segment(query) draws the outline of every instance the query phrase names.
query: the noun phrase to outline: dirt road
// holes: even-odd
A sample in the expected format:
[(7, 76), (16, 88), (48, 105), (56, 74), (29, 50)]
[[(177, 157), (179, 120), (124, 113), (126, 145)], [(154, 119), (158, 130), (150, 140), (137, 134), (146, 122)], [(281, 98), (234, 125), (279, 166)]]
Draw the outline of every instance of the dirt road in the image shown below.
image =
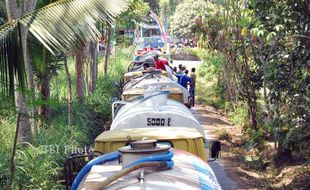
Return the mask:
[[(217, 137), (217, 133), (216, 133), (219, 128), (224, 128), (228, 130), (233, 127), (220, 113), (213, 108), (208, 106), (203, 106), (199, 103), (194, 106), (196, 107), (191, 108), (191, 111), (199, 122), (204, 127), (207, 139), (207, 140), (216, 139)], [(209, 163), (215, 174), (223, 190), (226, 190), (239, 189), (237, 183), (232, 180), (227, 173), (231, 168), (231, 164), (224, 159), (226, 158), (224, 158)], [(209, 143), (208, 141), (206, 144), (207, 152)]]
[[(225, 128), (227, 131), (233, 128), (226, 118), (219, 113), (220, 112), (209, 106), (204, 106), (198, 103), (194, 106), (196, 107), (191, 108), (191, 112), (193, 113), (196, 118), (204, 128), (207, 135), (207, 140), (217, 138), (217, 132), (218, 128)], [(215, 173), (220, 184), (223, 190), (239, 189), (237, 183), (232, 180), (227, 173), (233, 173), (227, 171), (232, 170), (231, 163), (227, 161), (223, 158), (224, 159), (217, 160), (209, 163)], [(180, 63), (190, 71), (194, 66), (197, 69), (201, 63), (201, 61), (190, 61), (174, 60), (173, 64), (170, 65), (177, 68)], [(207, 150), (208, 151), (209, 142), (206, 142)]]

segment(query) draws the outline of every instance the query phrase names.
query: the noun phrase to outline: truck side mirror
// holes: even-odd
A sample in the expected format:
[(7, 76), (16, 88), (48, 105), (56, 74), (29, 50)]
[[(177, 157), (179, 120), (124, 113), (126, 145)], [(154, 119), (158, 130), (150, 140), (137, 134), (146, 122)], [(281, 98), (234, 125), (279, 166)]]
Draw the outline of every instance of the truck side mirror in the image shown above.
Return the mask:
[(120, 88), (120, 83), (119, 82), (115, 82), (114, 85), (114, 87)]
[(219, 140), (210, 140), (209, 145), (209, 157), (215, 159), (216, 159), (220, 158), (221, 144)]

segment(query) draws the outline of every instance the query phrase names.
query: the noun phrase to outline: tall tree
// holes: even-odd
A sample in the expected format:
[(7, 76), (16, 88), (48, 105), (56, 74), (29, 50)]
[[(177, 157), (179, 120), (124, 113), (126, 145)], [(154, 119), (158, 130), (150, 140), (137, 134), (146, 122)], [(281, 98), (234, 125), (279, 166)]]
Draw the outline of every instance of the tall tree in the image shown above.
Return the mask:
[(67, 79), (68, 83), (68, 105), (67, 103), (68, 109), (67, 107), (68, 111), (68, 126), (71, 126), (73, 124), (73, 120), (72, 103), (72, 83), (71, 76), (69, 70), (67, 61), (67, 57), (65, 55), (64, 60), (64, 65)]
[(90, 59), (88, 73), (88, 89), (89, 93), (93, 93), (96, 88), (97, 76), (98, 72), (97, 55), (97, 43), (95, 42), (94, 42), (90, 43), (90, 45), (89, 49)]
[(76, 96), (79, 102), (79, 103), (83, 103), (85, 95), (85, 89), (84, 72), (84, 64), (85, 58), (84, 53), (84, 49), (83, 47), (75, 51), (74, 56), (75, 54), (75, 61), (76, 79)]
[(105, 52), (104, 67), (104, 77), (107, 73), (108, 67), (109, 56), (110, 54), (110, 48), (112, 33), (112, 28), (110, 24), (108, 22), (106, 28), (107, 28), (106, 37)]
[(38, 115), (39, 121), (38, 126), (42, 126), (46, 123), (48, 116), (49, 110), (50, 88), (50, 82), (53, 76), (57, 75), (62, 66), (59, 62), (62, 57), (60, 56), (55, 56), (48, 52), (46, 48), (36, 39), (35, 39), (33, 35), (29, 35), (29, 40), (28, 45), (31, 60), (32, 60), (35, 78), (36, 86), (37, 84), (37, 89), (40, 95), (40, 103), (38, 107)]
[[(21, 117), (19, 121), (20, 128), (19, 133), (19, 137), (21, 141), (24, 141), (29, 142), (31, 139), (32, 134), (31, 129), (30, 123), (29, 112), (25, 103), (24, 97), (21, 93), (17, 91), (16, 94), (16, 106), (19, 110), (20, 113), (21, 111)], [(8, 20), (16, 19), (30, 12), (34, 9), (36, 4), (36, 0), (27, 0), (20, 3), (15, 0), (6, 0), (6, 7), (8, 18)], [(23, 56), (27, 75), (28, 87), (33, 93), (34, 91), (34, 85), (32, 67), (29, 61), (28, 51), (27, 44), (28, 29), (23, 26), (21, 26), (21, 40), (23, 51)], [(33, 106), (32, 111), (35, 114), (35, 110)]]
[(196, 30), (195, 32), (196, 22), (197, 18), (202, 17), (203, 20), (207, 16), (208, 12), (213, 12), (212, 8), (211, 8), (207, 6), (208, 4), (203, 0), (188, 0), (183, 3), (179, 4), (176, 8), (176, 10), (172, 18), (171, 25), (171, 29), (174, 35), (178, 37), (187, 37), (189, 38), (194, 37), (198, 37)]
[(276, 132), (279, 143), (278, 148), (279, 158), (287, 158), (292, 156), (290, 152), (295, 151), (299, 153), (298, 156), (309, 160), (310, 156), (309, 146), (310, 132), (309, 134), (310, 118), (309, 114), (310, 106), (310, 73), (310, 34), (309, 25), (310, 19), (309, 8), (310, 10), (309, 1), (305, 0), (295, 1), (284, 0), (279, 2), (269, 1), (250, 1), (250, 6), (259, 22), (259, 25), (251, 30), (258, 35), (262, 45), (258, 46), (262, 58), (261, 62), (263, 62), (265, 67), (265, 83), (266, 87), (270, 92), (267, 96), (271, 104), (270, 109), (270, 114), (272, 121), (271, 126), (271, 130)]

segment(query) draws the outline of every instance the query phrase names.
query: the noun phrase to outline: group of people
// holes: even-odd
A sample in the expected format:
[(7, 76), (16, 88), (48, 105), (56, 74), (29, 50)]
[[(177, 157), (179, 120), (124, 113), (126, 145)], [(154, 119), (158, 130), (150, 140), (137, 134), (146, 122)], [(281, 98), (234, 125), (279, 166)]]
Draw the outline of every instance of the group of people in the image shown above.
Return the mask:
[(174, 70), (176, 74), (177, 79), (178, 77), (178, 83), (185, 88), (188, 89), (190, 94), (193, 99), (193, 106), (195, 103), (195, 95), (196, 77), (195, 68), (193, 68), (192, 67), (191, 72), (189, 76), (189, 72), (186, 68), (186, 67), (181, 64), (180, 64), (177, 72), (175, 67)]
[[(195, 93), (196, 79), (195, 68), (192, 68), (189, 76), (189, 72), (186, 68), (186, 67), (181, 64), (179, 66), (178, 72), (176, 67), (173, 69), (174, 73), (178, 80), (178, 83), (185, 88), (189, 90), (189, 92), (193, 99), (193, 106), (195, 103)], [(159, 59), (159, 55), (157, 53), (154, 57), (154, 63), (155, 69), (158, 69), (166, 71), (166, 68), (167, 66), (171, 68), (169, 65), (168, 61), (165, 59)], [(144, 63), (143, 68), (144, 66), (144, 70), (148, 71), (153, 70), (148, 63)]]

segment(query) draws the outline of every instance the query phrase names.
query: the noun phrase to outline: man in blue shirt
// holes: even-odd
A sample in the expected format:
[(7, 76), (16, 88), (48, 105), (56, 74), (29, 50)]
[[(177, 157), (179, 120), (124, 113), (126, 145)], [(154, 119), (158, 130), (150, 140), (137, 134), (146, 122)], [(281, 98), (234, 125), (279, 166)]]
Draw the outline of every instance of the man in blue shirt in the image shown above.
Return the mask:
[(192, 79), (188, 76), (188, 70), (185, 70), (184, 74), (181, 76), (180, 81), (180, 86), (181, 84), (184, 88), (188, 89), (187, 85), (192, 83)]

